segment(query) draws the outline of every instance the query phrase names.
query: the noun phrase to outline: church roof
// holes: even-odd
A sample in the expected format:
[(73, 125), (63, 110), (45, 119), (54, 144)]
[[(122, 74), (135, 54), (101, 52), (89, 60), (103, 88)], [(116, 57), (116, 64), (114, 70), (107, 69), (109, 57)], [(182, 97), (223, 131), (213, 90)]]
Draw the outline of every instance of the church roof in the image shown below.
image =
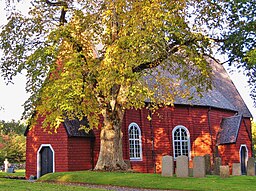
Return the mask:
[[(91, 138), (95, 138), (93, 131), (91, 130), (88, 132), (86, 132), (82, 129), (80, 129), (81, 125), (84, 126), (89, 127), (88, 121), (85, 117), (84, 119), (80, 121), (78, 119), (68, 120), (70, 119), (65, 119), (63, 123), (63, 124), (68, 136), (71, 137), (82, 137)], [(29, 125), (28, 125), (24, 133), (24, 134), (26, 137), (29, 131)]]
[(67, 119), (63, 121), (65, 122), (63, 123), (69, 137), (83, 137), (94, 138), (94, 135), (92, 130), (91, 129), (88, 133), (86, 132), (82, 129), (80, 129), (81, 125), (84, 126), (89, 127), (89, 126), (88, 122), (86, 118), (82, 119), (84, 120), (79, 121), (78, 119), (71, 120)]
[(191, 99), (190, 100), (186, 99), (177, 98), (175, 102), (175, 104), (180, 104), (200, 106), (207, 106), (212, 107), (229, 110), (235, 111), (240, 115), (244, 116), (245, 117), (252, 118), (252, 114), (250, 112), (241, 96), (223, 66), (215, 61), (209, 59), (212, 69), (212, 89), (202, 93), (203, 97), (195, 96)]
[(224, 144), (235, 143), (237, 138), (238, 133), (241, 123), (242, 119), (242, 115), (238, 115), (236, 116), (229, 117), (227, 118), (223, 118), (220, 126), (221, 128), (219, 136), (219, 144)]

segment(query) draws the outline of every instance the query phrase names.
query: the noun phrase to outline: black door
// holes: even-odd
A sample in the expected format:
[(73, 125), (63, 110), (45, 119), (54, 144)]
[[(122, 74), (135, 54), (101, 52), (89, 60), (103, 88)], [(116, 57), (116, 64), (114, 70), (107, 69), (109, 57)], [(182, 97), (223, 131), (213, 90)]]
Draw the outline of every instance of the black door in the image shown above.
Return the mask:
[(40, 176), (44, 176), (42, 175), (53, 172), (53, 153), (49, 146), (45, 147), (42, 147), (41, 152), (40, 150), (41, 164), (41, 169)]
[(241, 149), (240, 153), (241, 165), (241, 171), (242, 175), (246, 175), (246, 163), (247, 151), (245, 146), (242, 146)]

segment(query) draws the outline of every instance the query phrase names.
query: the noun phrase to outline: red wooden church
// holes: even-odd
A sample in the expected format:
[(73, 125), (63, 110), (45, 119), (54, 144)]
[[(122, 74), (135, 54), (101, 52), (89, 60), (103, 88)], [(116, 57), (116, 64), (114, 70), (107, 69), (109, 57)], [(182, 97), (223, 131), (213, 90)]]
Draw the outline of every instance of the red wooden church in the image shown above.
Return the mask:
[[(130, 161), (131, 167), (134, 171), (151, 173), (156, 172), (161, 172), (161, 160), (163, 155), (170, 155), (176, 157), (180, 155), (187, 155), (190, 161), (196, 156), (202, 156), (206, 154), (210, 154), (212, 158), (219, 155), (222, 159), (222, 164), (229, 164), (241, 162), (241, 167), (242, 173), (246, 173), (246, 164), (248, 157), (252, 157), (251, 120), (252, 116), (246, 105), (223, 67), (223, 66), (213, 62), (213, 89), (203, 93), (203, 97), (195, 97), (191, 100), (177, 99), (174, 106), (168, 106), (161, 108), (153, 115), (151, 122), (147, 118), (151, 112), (145, 108), (138, 110), (131, 109), (126, 111), (122, 126), (123, 134), (123, 150), (124, 158)], [(75, 171), (93, 169), (97, 161), (100, 145), (99, 134), (99, 130), (94, 130), (88, 133), (78, 130), (80, 122), (75, 120), (66, 120), (59, 128), (57, 133), (49, 134), (41, 128), (41, 119), (39, 119), (37, 124), (33, 128), (27, 129), (25, 133), (27, 142), (26, 149), (26, 179), (32, 175), (39, 177), (50, 172)]]

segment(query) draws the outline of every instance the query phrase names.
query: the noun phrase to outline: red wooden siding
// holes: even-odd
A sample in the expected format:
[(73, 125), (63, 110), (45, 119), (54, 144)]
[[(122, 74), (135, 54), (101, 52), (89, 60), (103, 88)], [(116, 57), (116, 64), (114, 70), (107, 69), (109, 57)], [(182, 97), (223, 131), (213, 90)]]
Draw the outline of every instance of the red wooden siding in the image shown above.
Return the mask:
[[(180, 106), (160, 108), (157, 112), (153, 114), (152, 123), (153, 132), (150, 128), (150, 123), (147, 118), (149, 114), (147, 109), (137, 110), (132, 109), (127, 111), (125, 117), (123, 124), (124, 134), (124, 139), (128, 140), (127, 129), (130, 123), (135, 122), (140, 126), (142, 134), (142, 143), (143, 161), (131, 161), (131, 165), (133, 170), (141, 172), (154, 172), (154, 165), (156, 165), (156, 172), (161, 173), (161, 164), (162, 156), (167, 155), (173, 156), (172, 133), (173, 128), (179, 125), (183, 125), (189, 130), (190, 134), (191, 157), (190, 164), (192, 168), (192, 160), (194, 156), (202, 156), (209, 153), (212, 157), (218, 154), (222, 157), (223, 164), (230, 164), (234, 162), (239, 162), (239, 150), (241, 144), (246, 144), (248, 149), (248, 156), (251, 156), (251, 143), (249, 136), (251, 130), (250, 121), (249, 119), (245, 119), (247, 131), (243, 122), (240, 128), (236, 144), (232, 144), (220, 146), (216, 151), (217, 136), (220, 129), (220, 125), (222, 118), (235, 115), (235, 112), (205, 107), (189, 107), (180, 105)], [(127, 141), (124, 145), (124, 158), (129, 158), (129, 146)], [(154, 145), (155, 159), (152, 154), (152, 141), (151, 137), (152, 131), (154, 138)], [(234, 155), (231, 153), (237, 153)]]
[[(192, 167), (192, 160), (194, 156), (202, 156), (206, 154), (210, 154), (213, 160), (213, 156), (218, 155), (222, 158), (222, 163), (230, 165), (234, 162), (240, 162), (239, 150), (242, 144), (247, 146), (248, 152), (248, 156), (252, 157), (251, 126), (250, 118), (243, 119), (239, 131), (236, 143), (216, 146), (222, 118), (234, 116), (235, 112), (213, 108), (205, 107), (196, 107), (181, 105), (177, 105), (174, 107), (163, 107), (156, 111), (152, 116), (152, 122), (148, 120), (149, 111), (145, 108), (139, 110), (131, 109), (126, 111), (122, 126), (123, 134), (123, 155), (125, 160), (129, 160), (129, 149), (128, 126), (133, 122), (138, 124), (141, 130), (142, 140), (142, 161), (131, 161), (131, 166), (134, 171), (150, 173), (156, 172), (160, 174), (162, 156), (167, 155), (173, 156), (172, 131), (176, 126), (180, 125), (184, 126), (189, 130), (190, 136), (191, 155), (190, 166)], [(65, 171), (84, 170), (92, 168), (91, 147), (89, 138), (68, 137), (65, 129), (62, 125), (58, 130), (58, 133), (49, 134), (41, 129), (41, 123), (42, 119), (39, 119), (38, 124), (27, 133), (27, 148), (26, 179), (31, 175), (36, 175), (37, 167), (37, 163), (36, 159), (37, 151), (41, 144), (51, 144), (55, 152), (55, 172)], [(98, 129), (94, 129), (95, 138), (94, 147), (94, 157), (94, 167), (97, 161), (100, 148), (100, 134), (101, 124)]]
[(42, 118), (40, 118), (37, 122), (37, 124), (28, 132), (26, 140), (26, 178), (29, 178), (31, 174), (32, 175), (36, 176), (37, 174), (37, 152), (41, 145), (44, 144), (50, 144), (52, 147), (55, 153), (55, 171), (58, 172), (64, 171), (68, 171), (68, 164), (67, 145), (68, 141), (67, 140), (67, 135), (66, 131), (62, 125), (61, 126), (56, 133), (49, 134), (49, 133), (44, 131), (41, 127)]
[(91, 162), (91, 147), (90, 138), (78, 137), (72, 137), (68, 138), (68, 170), (71, 171), (75, 171), (92, 169)]
[(222, 159), (222, 164), (231, 166), (233, 162), (234, 163), (239, 163), (240, 161), (240, 153), (239, 153), (241, 145), (246, 145), (246, 146), (248, 150), (248, 157), (252, 157), (251, 136), (251, 124), (250, 119), (246, 118), (248, 119), (243, 119), (238, 134), (237, 140), (235, 144), (231, 144), (221, 145), (219, 147), (219, 152), (220, 156)]

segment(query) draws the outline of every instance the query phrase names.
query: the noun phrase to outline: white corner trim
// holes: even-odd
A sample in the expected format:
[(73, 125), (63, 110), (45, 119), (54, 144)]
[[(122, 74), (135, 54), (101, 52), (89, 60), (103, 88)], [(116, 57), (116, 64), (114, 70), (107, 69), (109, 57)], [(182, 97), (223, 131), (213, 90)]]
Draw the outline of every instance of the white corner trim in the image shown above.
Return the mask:
[(55, 152), (52, 146), (50, 145), (52, 144), (41, 144), (37, 152), (37, 180), (40, 176), (41, 168), (40, 150), (41, 151), (43, 147), (49, 147), (53, 153), (53, 172), (55, 172)]

